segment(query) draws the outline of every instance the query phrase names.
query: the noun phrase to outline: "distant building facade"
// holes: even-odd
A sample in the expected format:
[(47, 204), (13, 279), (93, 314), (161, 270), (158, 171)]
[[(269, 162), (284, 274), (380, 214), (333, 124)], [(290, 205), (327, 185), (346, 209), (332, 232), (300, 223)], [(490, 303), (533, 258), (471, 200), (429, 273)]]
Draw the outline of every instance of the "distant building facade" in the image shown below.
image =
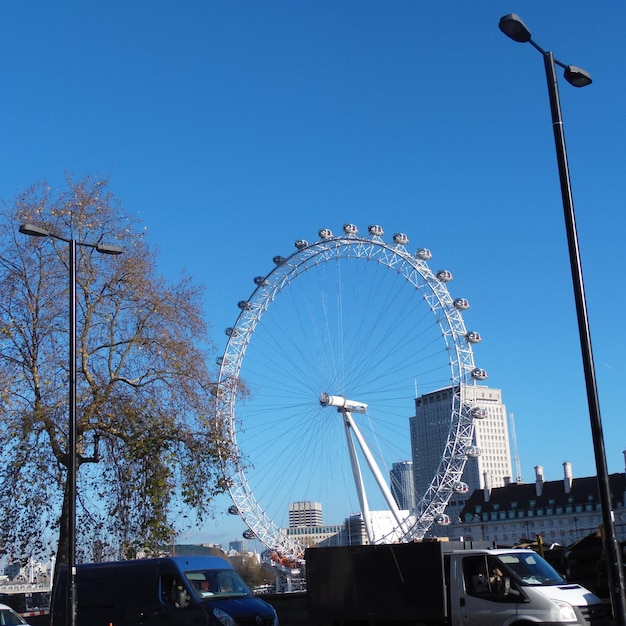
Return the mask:
[[(506, 407), (502, 400), (502, 390), (476, 385), (473, 389), (474, 396), (473, 405), (485, 409), (486, 415), (483, 419), (476, 419), (473, 444), (481, 449), (480, 457), (468, 459), (462, 479), (469, 487), (468, 494), (456, 494), (449, 502), (446, 512), (453, 521), (457, 519), (467, 500), (470, 493), (477, 489), (483, 489), (487, 483), (491, 488), (502, 486), (512, 478), (512, 465)], [(454, 391), (454, 387), (447, 387), (418, 397), (415, 401), (415, 416), (410, 418), (410, 434), (415, 487), (417, 498), (425, 493), (434, 475), (438, 472), (443, 452), (448, 436)]]
[[(305, 548), (315, 546), (323, 547), (328, 546), (367, 545), (369, 541), (362, 513), (352, 513), (342, 524), (326, 525), (294, 525), (281, 530), (288, 536), (296, 541)], [(390, 541), (398, 524), (390, 510), (376, 510), (369, 512), (369, 524), (377, 540), (385, 537)], [(291, 503), (290, 508), (290, 514), (293, 506), (300, 503)], [(402, 510), (403, 514), (408, 515), (408, 510)], [(312, 503), (308, 502), (301, 505), (309, 505)], [(303, 509), (311, 507), (302, 506)]]
[(348, 545), (347, 541), (346, 524), (337, 524), (335, 525), (305, 526), (299, 527), (292, 527), (285, 529), (285, 533), (305, 548), (317, 546), (322, 547)]
[(351, 515), (343, 524), (306, 526), (290, 527), (282, 530), (290, 537), (306, 548), (316, 546), (323, 547), (353, 545), (364, 545), (367, 541), (365, 527), (360, 513)]
[(390, 472), (390, 489), (393, 497), (399, 509), (404, 510), (413, 510), (416, 505), (416, 496), (414, 480), (413, 465), (412, 461), (393, 462)]
[(234, 551), (241, 555), (247, 554), (248, 550), (248, 541), (245, 539), (236, 539), (238, 540), (233, 540), (229, 542), (229, 551)]
[[(565, 462), (563, 480), (545, 481), (541, 465), (535, 468), (536, 478), (535, 483), (511, 483), (495, 488), (486, 487), (473, 492), (461, 512), (460, 521), (449, 527), (455, 536), (470, 540), (484, 540), (513, 545), (526, 539), (533, 540), (540, 534), (545, 544), (557, 543), (567, 546), (598, 530), (602, 522), (602, 517), (596, 476), (573, 479), (571, 463)], [(619, 541), (626, 541), (626, 473), (609, 474), (609, 482), (616, 534)]]

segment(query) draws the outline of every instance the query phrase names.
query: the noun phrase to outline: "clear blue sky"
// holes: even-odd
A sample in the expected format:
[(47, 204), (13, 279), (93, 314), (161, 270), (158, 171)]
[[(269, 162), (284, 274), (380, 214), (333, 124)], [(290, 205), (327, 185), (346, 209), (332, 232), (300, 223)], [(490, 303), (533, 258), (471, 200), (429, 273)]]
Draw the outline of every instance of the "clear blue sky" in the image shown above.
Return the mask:
[[(62, 187), (64, 173), (110, 175), (112, 188), (129, 213), (138, 214), (159, 252), (160, 271), (174, 279), (183, 269), (207, 287), (206, 312), (220, 350), (225, 344), (223, 329), (235, 322), (237, 301), (250, 295), (253, 276), (268, 272), (274, 255), (291, 253), (295, 239), (314, 240), (321, 226), (338, 231), (345, 222), (383, 225), (387, 233), (406, 232), (413, 247), (429, 247), (440, 265), (454, 272), (451, 294), (471, 300), (465, 323), (483, 335), (475, 360), (489, 372), (488, 385), (502, 389), (508, 411), (514, 412), (523, 479), (533, 481), (535, 464), (544, 465), (547, 480), (562, 478), (562, 461), (571, 460), (575, 477), (593, 475), (595, 470), (543, 63), (535, 49), (509, 40), (497, 28), (501, 15), (519, 12), (538, 43), (566, 63), (584, 67), (595, 80), (589, 88), (575, 89), (561, 79), (560, 88), (580, 240), (609, 469), (623, 472), (626, 440), (623, 391), (626, 370), (619, 337), (626, 304), (624, 245), (626, 225), (622, 187), (626, 140), (626, 88), (624, 82), (626, 4), (617, 2), (557, 1), (539, 3), (388, 1), (197, 1), (24, 1), (3, 4), (0, 55), (2, 64), (0, 195), (5, 201), (33, 182), (44, 180)], [(217, 524), (207, 540), (225, 531)]]

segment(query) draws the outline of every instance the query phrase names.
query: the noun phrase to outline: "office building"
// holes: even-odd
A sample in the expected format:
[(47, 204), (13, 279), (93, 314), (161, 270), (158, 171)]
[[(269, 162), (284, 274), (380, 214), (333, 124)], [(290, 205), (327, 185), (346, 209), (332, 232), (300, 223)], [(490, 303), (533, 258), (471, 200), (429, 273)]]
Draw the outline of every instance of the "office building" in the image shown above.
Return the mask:
[[(468, 459), (462, 479), (469, 487), (468, 494), (455, 494), (449, 502), (446, 512), (454, 522), (457, 519), (469, 495), (476, 489), (482, 489), (487, 485), (491, 488), (502, 486), (512, 478), (512, 465), (506, 408), (502, 400), (502, 390), (477, 385), (470, 389), (473, 396), (472, 405), (486, 410), (482, 419), (475, 419), (475, 427), (473, 444), (481, 449), (480, 457)], [(451, 386), (418, 397), (415, 401), (416, 415), (410, 418), (410, 428), (415, 488), (418, 499), (425, 493), (433, 477), (439, 470), (443, 452), (448, 437), (454, 390)]]
[(415, 507), (415, 490), (413, 470), (413, 465), (412, 461), (405, 460), (400, 462), (394, 462), (390, 471), (390, 487), (392, 495), (399, 509), (412, 511)]
[(289, 509), (288, 516), (290, 528), (307, 527), (322, 526), (322, 506), (320, 502), (302, 501), (289, 503)]
[(229, 542), (229, 551), (234, 551), (241, 555), (245, 555), (248, 551), (248, 541), (245, 539), (236, 539), (238, 540), (233, 540)]

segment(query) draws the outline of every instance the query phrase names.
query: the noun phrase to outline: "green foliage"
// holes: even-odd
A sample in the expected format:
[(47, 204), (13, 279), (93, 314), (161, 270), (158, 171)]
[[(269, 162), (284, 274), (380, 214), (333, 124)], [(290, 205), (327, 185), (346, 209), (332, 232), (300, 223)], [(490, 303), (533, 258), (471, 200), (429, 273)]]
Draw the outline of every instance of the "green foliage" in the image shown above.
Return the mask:
[(68, 240), (121, 246), (125, 252), (118, 256), (100, 255), (91, 247), (77, 246), (76, 331), (77, 370), (78, 552), (90, 556), (95, 545), (104, 553), (108, 545), (116, 557), (140, 549), (155, 552), (185, 527), (190, 510), (200, 522), (209, 513), (212, 499), (227, 488), (219, 464), (231, 454), (223, 433), (212, 418), (212, 373), (207, 369), (208, 353), (213, 349), (202, 314), (202, 290), (185, 275), (172, 285), (156, 273), (156, 254), (146, 243), (136, 221), (125, 216), (109, 190), (107, 181), (88, 178), (76, 183), (68, 179), (67, 189), (57, 194), (43, 183), (24, 191), (11, 205), (4, 204), (1, 211), (0, 258), (0, 443), (3, 453), (0, 463), (0, 544), (9, 547), (17, 554), (41, 554), (50, 539), (50, 530), (59, 532), (59, 562), (66, 556), (66, 526), (58, 521), (65, 519), (68, 417), (68, 243), (52, 238), (29, 237), (17, 231), (21, 223), (32, 223)]

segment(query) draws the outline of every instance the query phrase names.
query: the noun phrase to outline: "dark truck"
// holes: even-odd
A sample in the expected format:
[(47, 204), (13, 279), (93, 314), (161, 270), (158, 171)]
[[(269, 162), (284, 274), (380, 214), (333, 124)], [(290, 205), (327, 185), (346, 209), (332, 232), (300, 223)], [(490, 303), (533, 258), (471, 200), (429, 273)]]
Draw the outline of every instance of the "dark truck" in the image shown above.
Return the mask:
[(607, 623), (605, 607), (597, 597), (579, 585), (566, 582), (537, 552), (526, 549), (500, 549), (471, 547), (461, 542), (434, 542), (321, 548), (311, 548), (306, 551), (306, 572), (309, 615), (313, 621), (336, 624), (422, 624), (432, 626), (527, 626), (533, 623), (576, 626), (603, 626)]

